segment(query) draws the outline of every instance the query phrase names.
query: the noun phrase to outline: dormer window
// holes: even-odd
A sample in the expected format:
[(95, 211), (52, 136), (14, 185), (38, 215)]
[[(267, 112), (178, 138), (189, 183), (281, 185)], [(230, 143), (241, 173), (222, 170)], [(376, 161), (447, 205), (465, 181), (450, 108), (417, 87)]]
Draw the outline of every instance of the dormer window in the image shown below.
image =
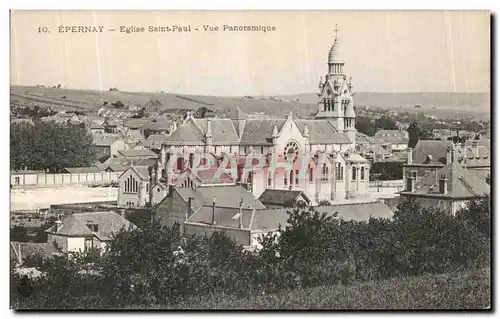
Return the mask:
[(93, 232), (98, 232), (98, 224), (92, 221), (88, 221), (86, 224), (86, 225), (89, 229), (90, 230)]

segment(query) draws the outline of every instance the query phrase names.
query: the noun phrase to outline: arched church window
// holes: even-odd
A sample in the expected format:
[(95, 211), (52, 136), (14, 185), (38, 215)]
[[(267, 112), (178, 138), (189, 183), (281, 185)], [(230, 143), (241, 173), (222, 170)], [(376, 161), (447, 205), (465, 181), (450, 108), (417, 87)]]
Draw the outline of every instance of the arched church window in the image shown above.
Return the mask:
[(312, 168), (310, 164), (309, 166), (309, 182), (313, 182), (314, 174), (314, 173), (313, 166)]
[(361, 167), (360, 172), (360, 180), (362, 180), (362, 182), (365, 178), (365, 168), (363, 167)]

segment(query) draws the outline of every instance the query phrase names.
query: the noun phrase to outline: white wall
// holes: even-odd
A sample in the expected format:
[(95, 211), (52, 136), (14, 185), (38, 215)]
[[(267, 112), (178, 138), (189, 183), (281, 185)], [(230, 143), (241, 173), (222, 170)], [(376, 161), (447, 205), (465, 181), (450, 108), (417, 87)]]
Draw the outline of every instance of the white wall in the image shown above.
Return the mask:
[(67, 237), (67, 243), (68, 243), (67, 247), (68, 251), (73, 251), (77, 252), (79, 251), (83, 252), (85, 249), (85, 238), (81, 237)]

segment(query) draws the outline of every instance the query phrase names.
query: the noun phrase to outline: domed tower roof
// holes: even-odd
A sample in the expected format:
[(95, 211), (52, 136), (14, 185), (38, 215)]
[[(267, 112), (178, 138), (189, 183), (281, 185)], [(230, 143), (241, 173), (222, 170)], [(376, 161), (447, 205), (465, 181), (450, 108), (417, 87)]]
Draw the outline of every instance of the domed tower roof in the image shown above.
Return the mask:
[(329, 64), (341, 62), (339, 60), (339, 46), (338, 39), (336, 38), (329, 52), (328, 58), (328, 62)]
[(337, 33), (339, 31), (336, 24), (335, 31), (336, 33), (334, 42), (329, 52), (328, 61), (329, 64), (336, 63), (341, 63), (339, 53), (339, 43)]

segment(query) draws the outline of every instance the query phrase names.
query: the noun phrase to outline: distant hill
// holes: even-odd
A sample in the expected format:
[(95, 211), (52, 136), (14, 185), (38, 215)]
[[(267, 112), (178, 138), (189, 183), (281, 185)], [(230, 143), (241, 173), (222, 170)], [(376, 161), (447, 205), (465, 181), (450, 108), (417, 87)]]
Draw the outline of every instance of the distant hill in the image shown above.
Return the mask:
[[(203, 106), (216, 112), (222, 113), (239, 108), (246, 112), (261, 112), (275, 116), (286, 116), (291, 110), (296, 115), (302, 117), (309, 117), (317, 112), (317, 94), (312, 93), (282, 96), (264, 97), (226, 97), (160, 93), (123, 92), (119, 91), (99, 91), (41, 87), (12, 86), (10, 94), (12, 105), (40, 106), (45, 108), (51, 106), (55, 108), (63, 106), (68, 110), (95, 111), (106, 101), (110, 104), (117, 101), (121, 101), (127, 106), (143, 105), (152, 100), (161, 102), (160, 110), (177, 108), (196, 109)], [(355, 106), (362, 106), (379, 107), (391, 109), (411, 108), (413, 112), (423, 112), (440, 116), (450, 115), (450, 111), (453, 116), (477, 116), (483, 118), (490, 118), (489, 93), (456, 93), (454, 97), (452, 93), (372, 93), (358, 92), (355, 97)], [(415, 105), (421, 105), (421, 108), (414, 108)]]
[[(457, 93), (435, 92), (409, 93), (389, 93), (367, 92), (355, 92), (355, 104), (359, 106), (364, 106), (388, 108), (398, 107), (402, 106), (404, 108), (419, 105), (424, 108), (458, 108), (472, 110), (490, 111), (490, 97), (489, 93)], [(296, 95), (276, 96), (277, 99), (294, 101), (302, 103), (317, 103), (318, 95), (314, 93), (305, 93)]]

